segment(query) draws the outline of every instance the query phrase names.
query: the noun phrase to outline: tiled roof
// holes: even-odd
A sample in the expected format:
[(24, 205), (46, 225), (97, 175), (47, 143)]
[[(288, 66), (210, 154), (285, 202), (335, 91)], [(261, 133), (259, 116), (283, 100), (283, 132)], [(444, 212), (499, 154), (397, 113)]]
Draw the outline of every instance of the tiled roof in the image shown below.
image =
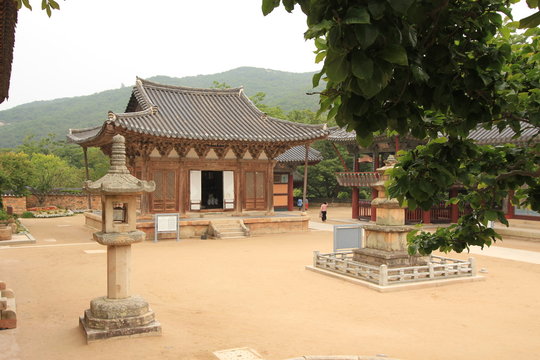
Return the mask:
[[(170, 138), (197, 140), (209, 140), (255, 142), (300, 142), (325, 138), (329, 132), (321, 125), (300, 124), (270, 117), (256, 108), (244, 93), (242, 88), (228, 89), (202, 89), (164, 85), (138, 79), (125, 113), (109, 113), (109, 119), (103, 126), (109, 124), (137, 133)], [(77, 143), (83, 143), (99, 135), (100, 131), (95, 129), (71, 130), (68, 138)]]
[[(539, 129), (522, 122), (521, 126), (523, 130), (520, 136), (514, 139), (515, 132), (511, 128), (507, 127), (500, 132), (496, 127), (489, 130), (484, 129), (480, 127), (470, 132), (468, 138), (473, 139), (478, 144), (499, 145), (509, 143), (520, 145), (526, 145), (529, 140), (537, 133), (539, 132)], [(532, 141), (536, 143), (540, 141), (540, 137), (537, 137)]]
[[(305, 160), (305, 146), (295, 146), (277, 157), (276, 156), (276, 160), (281, 163), (293, 163), (304, 164)], [(310, 147), (308, 149), (308, 163), (311, 164), (317, 163), (323, 160), (321, 153), (317, 150)]]
[[(499, 145), (507, 143), (512, 143), (518, 145), (524, 145), (540, 130), (525, 123), (522, 123), (522, 129), (524, 129), (519, 137), (513, 138), (515, 132), (508, 127), (499, 132), (499, 130), (495, 127), (489, 130), (480, 127), (470, 132), (468, 138), (473, 140), (478, 144), (495, 145)], [(354, 130), (349, 132), (342, 128), (336, 127), (330, 129), (330, 134), (327, 139), (330, 141), (338, 143), (351, 144), (356, 143), (356, 134)], [(540, 137), (536, 137), (533, 141), (538, 143), (540, 141)], [(376, 136), (375, 140), (382, 138), (384, 136)]]

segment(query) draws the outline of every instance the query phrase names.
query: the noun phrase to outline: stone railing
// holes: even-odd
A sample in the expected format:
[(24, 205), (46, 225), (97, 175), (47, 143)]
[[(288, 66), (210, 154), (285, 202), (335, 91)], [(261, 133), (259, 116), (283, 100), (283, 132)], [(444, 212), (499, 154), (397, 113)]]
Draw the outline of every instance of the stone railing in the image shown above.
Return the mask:
[(475, 259), (461, 260), (432, 255), (427, 265), (395, 268), (389, 268), (385, 265), (375, 266), (363, 264), (352, 260), (353, 252), (348, 252), (321, 254), (317, 251), (314, 251), (313, 262), (314, 267), (334, 272), (383, 286), (413, 282), (445, 279), (457, 277), (476, 276), (476, 266)]
[(336, 174), (336, 178), (340, 186), (370, 187), (374, 183), (379, 180), (379, 174), (376, 172), (340, 172)]

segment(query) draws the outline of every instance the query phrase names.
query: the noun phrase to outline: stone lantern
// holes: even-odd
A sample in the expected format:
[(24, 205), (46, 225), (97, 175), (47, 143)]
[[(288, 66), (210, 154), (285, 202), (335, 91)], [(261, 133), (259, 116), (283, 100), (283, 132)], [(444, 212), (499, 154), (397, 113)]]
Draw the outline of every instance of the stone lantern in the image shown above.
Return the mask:
[(94, 239), (99, 243), (107, 246), (107, 296), (95, 298), (90, 303), (90, 308), (85, 311), (84, 316), (80, 318), (80, 325), (84, 332), (88, 342), (114, 337), (127, 337), (155, 335), (161, 335), (161, 325), (156, 320), (153, 312), (146, 301), (141, 296), (131, 295), (130, 286), (131, 258), (131, 244), (143, 241), (145, 237), (145, 233), (136, 229), (136, 212), (138, 196), (144, 192), (151, 192), (155, 190), (154, 182), (142, 181), (131, 175), (126, 167), (125, 140), (123, 136), (117, 134), (113, 139), (111, 165), (107, 174), (95, 182), (87, 181), (84, 187), (88, 192), (101, 195), (102, 203), (102, 231), (93, 234)]
[(378, 191), (378, 197), (373, 200), (372, 204), (376, 209), (376, 220), (375, 224), (369, 224), (364, 226), (364, 248), (353, 250), (353, 260), (375, 266), (385, 265), (389, 267), (399, 267), (406, 266), (425, 265), (427, 261), (426, 257), (416, 256), (408, 256), (406, 236), (413, 228), (410, 226), (405, 225), (405, 209), (400, 206), (397, 199), (387, 197), (385, 183), (388, 179), (388, 175), (385, 174), (386, 170), (393, 168), (397, 161), (391, 154), (385, 162), (385, 166), (380, 168), (376, 169), (380, 176), (378, 181), (371, 186)]

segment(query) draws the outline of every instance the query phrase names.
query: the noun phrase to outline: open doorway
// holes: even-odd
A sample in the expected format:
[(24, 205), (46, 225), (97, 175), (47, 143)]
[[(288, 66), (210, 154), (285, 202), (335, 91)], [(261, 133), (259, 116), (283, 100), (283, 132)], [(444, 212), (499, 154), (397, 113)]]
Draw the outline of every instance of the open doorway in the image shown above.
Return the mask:
[(223, 209), (223, 171), (201, 171), (201, 209)]

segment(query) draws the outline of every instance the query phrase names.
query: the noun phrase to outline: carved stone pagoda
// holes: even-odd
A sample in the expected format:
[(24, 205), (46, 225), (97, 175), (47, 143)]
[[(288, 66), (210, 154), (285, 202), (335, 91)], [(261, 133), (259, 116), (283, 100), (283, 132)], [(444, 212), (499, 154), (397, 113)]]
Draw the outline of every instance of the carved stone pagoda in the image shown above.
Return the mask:
[(161, 335), (161, 325), (155, 320), (155, 316), (148, 304), (142, 297), (131, 295), (130, 287), (131, 259), (131, 244), (143, 241), (145, 237), (145, 233), (136, 229), (136, 208), (137, 196), (144, 192), (152, 192), (155, 187), (153, 182), (142, 181), (130, 175), (125, 163), (125, 152), (124, 139), (120, 134), (113, 137), (111, 165), (108, 173), (95, 182), (87, 181), (84, 188), (91, 193), (100, 194), (102, 199), (102, 231), (94, 233), (94, 240), (103, 245), (107, 246), (107, 296), (99, 297), (92, 300), (89, 308), (80, 319), (80, 325), (88, 342), (111, 338), (156, 335)]

